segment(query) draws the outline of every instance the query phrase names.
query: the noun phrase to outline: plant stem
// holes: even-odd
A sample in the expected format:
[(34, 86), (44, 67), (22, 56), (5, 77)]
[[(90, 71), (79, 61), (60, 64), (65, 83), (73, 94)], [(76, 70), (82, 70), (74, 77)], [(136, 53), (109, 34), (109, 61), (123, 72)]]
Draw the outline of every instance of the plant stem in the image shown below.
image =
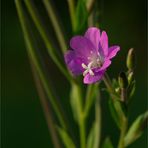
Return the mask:
[(127, 119), (123, 117), (123, 119), (121, 127), (120, 136), (118, 146), (118, 148), (125, 148), (124, 138), (126, 133), (127, 127)]
[(55, 148), (60, 148), (60, 145), (56, 130), (55, 129), (55, 128), (52, 115), (51, 110), (49, 108), (48, 103), (46, 99), (47, 99), (43, 88), (40, 80), (37, 74), (37, 72), (31, 59), (30, 57), (30, 62), (32, 71), (34, 78), (34, 79), (36, 86), (39, 96), (40, 101), (42, 106), (45, 118), (47, 123), (48, 129), (51, 135), (52, 140)]
[(52, 87), (49, 84), (43, 69), (38, 56), (33, 45), (34, 45), (33, 38), (31, 35), (30, 31), (29, 33), (28, 25), (22, 5), (20, 1), (18, 0), (14, 1), (16, 2), (16, 6), (22, 29), (24, 34), (24, 38), (26, 43), (28, 53), (31, 58), (32, 61), (39, 75), (40, 79), (42, 82), (44, 88), (50, 101), (55, 112), (63, 128), (66, 129), (67, 127), (66, 123), (64, 119), (64, 116), (61, 111), (60, 106), (57, 101), (50, 88)]
[(81, 148), (86, 148), (85, 143), (86, 145), (86, 139), (85, 126), (85, 119), (83, 113), (81, 113), (80, 124), (79, 122), (80, 132), (80, 138), (81, 144)]
[(48, 50), (48, 52), (53, 61), (55, 62), (58, 67), (68, 80), (71, 81), (72, 79), (70, 75), (67, 71), (66, 68), (64, 68), (60, 61), (58, 59), (54, 52), (54, 49), (53, 49), (48, 37), (48, 36), (45, 29), (44, 28), (42, 22), (41, 22), (35, 7), (32, 1), (30, 0), (26, 0), (24, 1), (32, 18), (43, 40)]
[(111, 94), (114, 94), (115, 92), (112, 86), (111, 80), (110, 80), (108, 75), (107, 74), (106, 72), (103, 78), (103, 80), (108, 90)]
[(95, 138), (94, 142), (95, 140), (94, 147), (94, 148), (98, 148), (100, 143), (101, 137), (101, 104), (100, 106), (101, 102), (101, 97), (100, 90), (96, 90), (98, 91), (95, 93), (97, 93), (95, 105), (95, 118), (96, 122), (95, 120), (96, 124), (95, 122), (96, 126), (95, 124), (96, 128), (94, 128), (98, 131), (96, 132), (95, 133)]
[(76, 25), (76, 21), (75, 17), (76, 19), (75, 12), (74, 0), (67, 0), (69, 8), (70, 15), (72, 26), (73, 33), (75, 31)]
[(95, 0), (86, 0), (86, 3), (87, 9), (90, 15), (91, 11), (92, 12), (94, 4), (95, 4)]
[(89, 111), (95, 99), (94, 100), (95, 91), (98, 86), (98, 84), (93, 84), (88, 86), (87, 87), (86, 97), (85, 101), (86, 101), (84, 110), (84, 114), (85, 118), (87, 118)]
[[(118, 148), (125, 148), (124, 139), (126, 133), (128, 122), (128, 120), (126, 116), (124, 115), (120, 105), (119, 102), (116, 102), (115, 107), (117, 111), (118, 109), (118, 112), (120, 112), (122, 118), (120, 132), (120, 136), (118, 146)], [(106, 73), (103, 79), (105, 84), (107, 88), (110, 93), (110, 95), (113, 97), (111, 98), (118, 97), (119, 97), (119, 96), (117, 96), (117, 95), (114, 90), (113, 85), (112, 87), (111, 81)], [(121, 95), (120, 98), (121, 97), (122, 97)]]
[(78, 122), (80, 137), (80, 148), (86, 148), (85, 144), (86, 146), (86, 139), (85, 124), (85, 119), (83, 105), (82, 94), (80, 85), (75, 83), (78, 90), (78, 95), (79, 95), (78, 99), (79, 97), (78, 102), (78, 106), (77, 106), (79, 109), (79, 122)]
[(64, 54), (67, 49), (66, 43), (64, 37), (63, 31), (62, 31), (58, 20), (55, 12), (52, 6), (51, 1), (52, 0), (43, 0), (44, 5), (48, 13), (48, 15), (50, 18), (53, 25), (53, 27), (56, 33), (57, 38), (60, 44), (63, 54)]

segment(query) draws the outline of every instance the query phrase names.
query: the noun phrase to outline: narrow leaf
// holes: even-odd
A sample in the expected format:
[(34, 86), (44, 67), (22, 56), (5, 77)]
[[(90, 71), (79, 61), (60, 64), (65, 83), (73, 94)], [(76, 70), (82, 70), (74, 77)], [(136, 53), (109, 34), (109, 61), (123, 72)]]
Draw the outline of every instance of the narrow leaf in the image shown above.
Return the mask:
[(110, 138), (107, 137), (104, 142), (102, 146), (102, 148), (113, 148), (112, 142), (111, 142)]
[(99, 91), (97, 91), (98, 93), (96, 98), (95, 109), (95, 120), (93, 124), (92, 129), (90, 131), (87, 142), (87, 148), (98, 148), (100, 143), (100, 139), (101, 127), (101, 112), (100, 99), (100, 95)]
[(79, 0), (76, 8), (76, 33), (79, 33), (84, 31), (85, 29), (86, 31), (87, 23), (88, 13), (86, 8), (86, 4), (83, 0)]
[(81, 110), (80, 103), (79, 103), (81, 99), (79, 86), (73, 83), (72, 86), (70, 96), (70, 101), (73, 114), (75, 120), (78, 122), (80, 118)]
[(127, 136), (126, 134), (124, 141), (125, 139), (125, 145), (127, 146), (129, 145), (139, 138), (142, 134), (144, 130), (145, 125), (147, 125), (148, 117), (148, 111), (146, 111), (146, 112), (138, 117), (137, 118), (133, 123), (129, 129), (127, 133)]
[(120, 119), (118, 115), (114, 106), (113, 101), (112, 99), (109, 99), (109, 108), (112, 116), (115, 122), (118, 127), (119, 129), (120, 127)]
[(60, 136), (62, 140), (62, 141), (66, 148), (76, 148), (76, 147), (72, 140), (65, 130), (59, 127), (57, 129)]

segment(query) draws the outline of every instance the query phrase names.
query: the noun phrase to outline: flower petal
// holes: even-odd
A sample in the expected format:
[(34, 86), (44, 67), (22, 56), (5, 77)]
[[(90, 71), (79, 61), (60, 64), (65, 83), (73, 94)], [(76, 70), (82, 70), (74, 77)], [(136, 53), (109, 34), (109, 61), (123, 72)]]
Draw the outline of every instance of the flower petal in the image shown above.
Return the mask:
[(93, 44), (96, 50), (98, 50), (100, 37), (100, 30), (98, 28), (94, 27), (90, 27), (86, 32), (84, 36), (85, 37), (89, 39)]
[(102, 67), (97, 69), (96, 71), (98, 72), (104, 70), (108, 67), (109, 67), (109, 66), (111, 63), (112, 62), (108, 59), (106, 59), (103, 64)]
[(108, 55), (108, 37), (105, 31), (103, 31), (100, 38), (99, 47), (99, 51), (100, 49), (99, 53), (103, 53), (104, 57)]
[(111, 46), (109, 49), (107, 58), (110, 59), (114, 57), (114, 55), (115, 57), (117, 53), (120, 49), (120, 47), (119, 46)]
[(67, 51), (67, 52), (64, 57), (65, 59), (66, 65), (67, 63), (68, 68), (74, 75), (78, 75), (82, 73), (83, 73), (84, 69), (82, 68), (81, 64), (84, 63), (83, 59), (82, 59), (78, 57), (76, 57), (75, 52), (71, 50)]
[(76, 36), (72, 38), (70, 42), (70, 47), (74, 50), (76, 55), (87, 60), (87, 59), (91, 54), (92, 53), (93, 55), (97, 55), (96, 52), (95, 48), (89, 39), (86, 38), (82, 36)]
[(103, 75), (104, 75), (105, 71), (98, 71), (100, 72), (95, 72), (95, 75), (91, 76), (93, 75), (88, 74), (85, 76), (83, 80), (84, 84), (91, 84), (96, 82), (102, 79)]

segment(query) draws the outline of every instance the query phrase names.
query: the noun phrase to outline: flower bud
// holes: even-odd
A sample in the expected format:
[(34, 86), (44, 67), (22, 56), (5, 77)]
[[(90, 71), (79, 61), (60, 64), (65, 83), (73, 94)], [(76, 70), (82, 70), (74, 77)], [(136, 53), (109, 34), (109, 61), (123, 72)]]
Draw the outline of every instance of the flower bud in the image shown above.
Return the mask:
[(120, 88), (127, 88), (128, 84), (128, 82), (125, 72), (121, 72), (119, 75), (118, 80)]
[(120, 93), (120, 91), (121, 91), (119, 87), (118, 86), (115, 90), (115, 92)]
[(129, 84), (133, 81), (134, 77), (133, 71), (132, 73), (131, 71), (128, 75), (128, 80)]
[(127, 62), (126, 60), (127, 67), (129, 70), (133, 70), (135, 67), (135, 53), (133, 48), (132, 48), (130, 49), (129, 49), (127, 57)]

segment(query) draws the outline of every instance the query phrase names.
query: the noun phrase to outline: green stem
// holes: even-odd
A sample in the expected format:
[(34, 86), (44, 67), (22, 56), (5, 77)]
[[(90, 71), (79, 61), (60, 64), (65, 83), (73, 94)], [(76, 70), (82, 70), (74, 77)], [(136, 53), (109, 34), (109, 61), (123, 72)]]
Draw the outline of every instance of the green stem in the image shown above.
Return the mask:
[(107, 88), (107, 89), (109, 92), (112, 98), (113, 99), (117, 99), (118, 101), (120, 96), (115, 92), (115, 91), (112, 85), (112, 83), (108, 75), (107, 74), (106, 72), (103, 78), (103, 80)]
[(78, 99), (79, 97), (78, 102), (78, 106), (77, 106), (79, 109), (79, 119), (78, 123), (79, 127), (80, 139), (80, 147), (82, 148), (86, 148), (85, 144), (86, 146), (86, 139), (85, 124), (85, 119), (83, 105), (82, 95), (81, 88), (79, 84), (75, 83), (76, 86), (78, 90), (78, 95), (79, 95)]
[(79, 124), (80, 130), (80, 139), (81, 143), (79, 144), (81, 144), (81, 148), (86, 148), (85, 144), (86, 146), (86, 139), (85, 126), (85, 119), (83, 115), (83, 113), (81, 113), (80, 126)]
[(125, 138), (127, 127), (127, 119), (125, 118), (123, 118), (121, 129), (119, 141), (118, 146), (118, 148), (125, 148), (124, 138)]
[(108, 90), (111, 94), (114, 94), (115, 92), (113, 87), (112, 86), (111, 80), (110, 79), (108, 75), (107, 74), (106, 72), (103, 78), (103, 80)]
[(94, 99), (95, 92), (94, 92), (98, 86), (98, 84), (91, 84), (93, 85), (89, 85), (87, 88), (86, 97), (85, 101), (86, 100), (84, 112), (85, 119), (87, 117), (90, 109), (93, 103)]
[(25, 16), (21, 2), (18, 0), (14, 1), (16, 2), (16, 6), (18, 13), (18, 14), (22, 28), (24, 35), (24, 37), (26, 44), (29, 56), (30, 56), (35, 67), (37, 71), (42, 82), (44, 88), (47, 94), (48, 98), (49, 98), (53, 108), (62, 126), (62, 127), (66, 129), (67, 127), (64, 119), (64, 115), (62, 113), (60, 109), (60, 106), (57, 101), (50, 88), (52, 87), (49, 84), (47, 78), (46, 80), (46, 76), (43, 71), (44, 71), (40, 62), (39, 63), (39, 58), (34, 48), (33, 43), (34, 45), (33, 38), (30, 33), (28, 27), (28, 22), (27, 24)]
[(74, 0), (67, 0), (69, 8), (70, 16), (72, 25), (72, 29), (74, 33), (76, 26), (76, 20), (75, 11)]
[(94, 4), (95, 4), (95, 0), (87, 0), (86, 3), (87, 9), (90, 15), (91, 11), (92, 12)]
[(72, 79), (70, 75), (67, 71), (63, 66), (59, 60), (58, 61), (57, 57), (54, 52), (54, 49), (53, 49), (48, 37), (48, 36), (45, 29), (44, 28), (42, 22), (41, 23), (39, 16), (38, 18), (38, 14), (32, 1), (30, 0), (26, 0), (24, 1), (32, 18), (42, 38), (48, 50), (48, 52), (53, 61), (55, 62), (58, 67), (68, 80), (71, 81)]
[(55, 12), (52, 6), (51, 1), (52, 0), (43, 0), (44, 5), (48, 13), (48, 15), (50, 18), (54, 29), (56, 33), (57, 38), (60, 44), (63, 54), (64, 54), (67, 49), (66, 43), (64, 37), (63, 30), (62, 32), (61, 27), (58, 20), (57, 19), (56, 13)]
[(31, 59), (30, 57), (30, 62), (32, 71), (34, 78), (34, 79), (36, 86), (39, 96), (40, 102), (41, 102), (41, 106), (42, 106), (45, 118), (47, 123), (48, 129), (51, 135), (52, 140), (55, 148), (60, 148), (60, 144), (59, 141), (55, 127), (53, 120), (52, 114), (50, 109), (49, 108), (47, 100), (46, 96), (47, 97), (42, 86), (42, 84), (38, 76), (37, 72)]
[(95, 132), (95, 139), (94, 148), (98, 148), (100, 143), (101, 137), (101, 104), (100, 106), (101, 102), (101, 98), (100, 91), (99, 88), (96, 93), (97, 93), (95, 105), (95, 116), (96, 124), (95, 122), (96, 126), (95, 124), (96, 128), (95, 128), (97, 132)]
[[(118, 114), (119, 112), (122, 118), (120, 132), (120, 136), (118, 146), (118, 148), (125, 148), (124, 139), (126, 133), (128, 122), (127, 118), (124, 114), (121, 108), (121, 106), (119, 102), (116, 102), (115, 107), (118, 112)], [(117, 96), (117, 94), (115, 92), (110, 79), (109, 78), (107, 74), (106, 73), (103, 79), (106, 86), (108, 90), (109, 91), (112, 98), (116, 97), (118, 98), (122, 96)]]

